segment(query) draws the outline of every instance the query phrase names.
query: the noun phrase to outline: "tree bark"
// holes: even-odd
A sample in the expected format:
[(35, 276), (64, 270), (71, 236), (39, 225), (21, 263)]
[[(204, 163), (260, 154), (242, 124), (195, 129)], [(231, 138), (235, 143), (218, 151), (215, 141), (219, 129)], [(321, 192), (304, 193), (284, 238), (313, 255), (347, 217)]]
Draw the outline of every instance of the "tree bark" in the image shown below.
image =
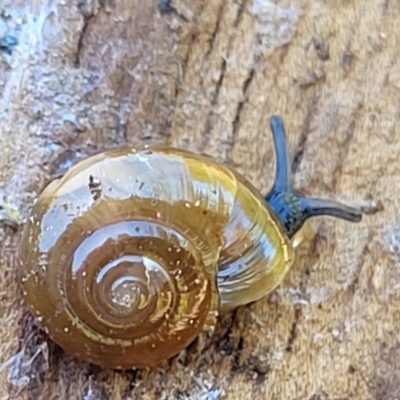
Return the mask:
[(4, 1), (0, 22), (0, 35), (18, 37), (18, 45), (1, 48), (0, 149), (0, 201), (18, 211), (18, 222), (26, 219), (35, 196), (53, 176), (94, 151), (130, 144), (161, 143), (207, 153), (237, 169), (265, 194), (272, 183), (275, 161), (268, 119), (274, 114), (281, 115), (285, 121), (297, 188), (308, 195), (336, 199), (365, 209), (363, 222), (355, 224), (319, 217), (307, 223), (295, 266), (275, 293), (226, 317), (212, 343), (197, 359), (173, 360), (167, 368), (123, 373), (103, 370), (69, 357), (38, 331), (22, 301), (16, 275), (18, 242), (22, 227), (10, 226), (10, 212), (4, 212), (1, 231), (0, 288), (0, 399), (14, 399), (288, 399), (323, 400), (327, 399), (392, 400), (400, 397), (400, 336), (397, 324), (400, 302), (400, 195), (400, 130), (397, 124), (400, 110), (400, 57), (398, 49), (400, 3), (388, 0), (350, 1), (298, 0), (198, 0), (185, 1), (93, 0), (74, 1), (56, 0)]

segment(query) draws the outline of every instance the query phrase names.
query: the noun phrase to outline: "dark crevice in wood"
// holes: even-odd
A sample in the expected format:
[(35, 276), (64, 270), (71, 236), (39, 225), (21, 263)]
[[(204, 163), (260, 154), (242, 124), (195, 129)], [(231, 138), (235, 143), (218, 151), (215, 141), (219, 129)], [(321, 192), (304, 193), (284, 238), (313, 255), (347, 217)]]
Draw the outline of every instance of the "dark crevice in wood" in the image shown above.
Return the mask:
[(302, 313), (301, 310), (301, 306), (295, 306), (294, 316), (292, 324), (287, 343), (286, 350), (287, 352), (291, 352), (293, 348), (293, 344), (296, 339), (297, 335), (297, 326), (301, 317)]
[(17, 234), (21, 229), (23, 227), (22, 223), (19, 222), (6, 215), (4, 216), (0, 216), (0, 230), (4, 231), (5, 235), (9, 233), (11, 235)]
[[(35, 356), (36, 352), (47, 342), (47, 336), (38, 324), (30, 312), (24, 308), (20, 323), (20, 332), (17, 353), (18, 355), (10, 368), (9, 383), (9, 393), (11, 397), (20, 394), (21, 387), (17, 384), (28, 378), (27, 385), (23, 387), (25, 394), (29, 400), (40, 398), (43, 392), (44, 387), (43, 383), (49, 375), (47, 367), (47, 360), (45, 354), (40, 353)], [(52, 342), (48, 342), (50, 353), (51, 353)], [(51, 358), (48, 364), (52, 365)]]
[[(280, 50), (279, 57), (279, 63), (283, 65), (287, 56), (289, 53), (290, 44), (289, 43), (287, 44), (282, 46)], [(277, 77), (281, 72), (280, 70), (277, 70), (276, 73)]]
[(81, 57), (83, 50), (84, 44), (83, 44), (86, 33), (87, 33), (90, 21), (94, 18), (94, 14), (89, 16), (83, 16), (84, 20), (83, 26), (81, 30), (77, 45), (76, 56), (74, 62), (74, 64), (75, 68), (79, 68), (81, 64)]
[[(211, 128), (213, 125), (214, 107), (217, 105), (219, 96), (220, 90), (223, 84), (224, 79), (227, 66), (226, 58), (223, 58), (222, 63), (220, 69), (220, 75), (217, 83), (215, 89), (214, 95), (212, 99), (211, 104), (210, 110), (208, 114), (203, 133), (202, 137), (202, 141), (200, 149), (204, 149), (209, 140), (210, 132)], [(242, 16), (245, 9), (245, 5), (247, 4), (247, 0), (245, 0), (240, 6), (234, 22), (234, 29), (238, 26)], [(234, 35), (231, 35), (229, 44), (228, 49), (230, 48), (234, 37)], [(229, 56), (227, 53), (227, 58)]]
[(178, 77), (175, 89), (174, 97), (175, 101), (177, 100), (182, 83), (184, 82), (185, 76), (186, 67), (188, 63), (191, 54), (191, 50), (192, 50), (194, 46), (193, 45), (197, 38), (197, 35), (195, 31), (191, 36), (189, 41), (188, 48), (188, 49), (183, 60), (181, 64), (182, 66), (182, 74), (180, 77), (178, 74)]
[(313, 116), (315, 114), (318, 102), (318, 97), (314, 96), (308, 106), (306, 115), (304, 120), (303, 129), (302, 129), (299, 141), (294, 152), (294, 155), (292, 163), (292, 173), (295, 174), (298, 170), (300, 166), (304, 153), (306, 145), (310, 131), (310, 127)]
[(240, 123), (240, 118), (243, 107), (247, 99), (246, 97), (248, 88), (254, 77), (255, 72), (255, 68), (251, 69), (248, 76), (243, 85), (242, 92), (242, 96), (243, 100), (239, 102), (237, 108), (234, 120), (232, 125), (233, 125), (232, 133), (233, 139), (239, 129)]
[(320, 254), (319, 249), (318, 249), (320, 245), (326, 244), (327, 240), (327, 235), (326, 230), (324, 224), (319, 225), (315, 234), (310, 242), (309, 247), (304, 259), (308, 260), (302, 271), (300, 284), (299, 289), (304, 293), (307, 289), (307, 285), (311, 275), (311, 269), (314, 264), (318, 261)]
[(86, 377), (86, 382), (87, 383), (83, 384), (84, 390), (83, 395), (83, 400), (90, 400), (94, 399), (99, 400), (106, 400), (111, 398), (111, 394), (107, 388), (103, 383), (102, 375), (105, 372), (101, 368), (91, 364), (88, 364), (83, 370), (82, 375)]
[(85, 370), (83, 375), (87, 377), (88, 380), (89, 378), (97, 375), (102, 371), (101, 367), (90, 363), (88, 363), (87, 366), (86, 370)]
[(370, 251), (369, 250), (369, 245), (372, 241), (374, 236), (374, 231), (370, 230), (368, 234), (368, 237), (366, 242), (362, 249), (360, 256), (358, 257), (358, 261), (356, 267), (353, 272), (353, 278), (349, 284), (348, 286), (348, 290), (351, 294), (353, 297), (358, 287), (360, 277), (363, 266)]
[[(190, 57), (194, 48), (194, 44), (197, 39), (198, 34), (197, 30), (194, 30), (190, 37), (188, 46), (187, 47), (187, 51), (185, 55), (181, 65), (182, 67), (182, 74), (180, 77), (178, 73), (178, 75), (174, 96), (175, 101), (177, 101), (180, 89), (181, 89), (181, 84), (184, 82), (185, 78), (185, 72), (187, 68), (186, 68), (189, 62)], [(202, 15), (202, 12), (205, 5), (205, 1), (202, 1), (199, 7), (198, 15)], [(196, 21), (194, 21), (192, 25), (196, 26)]]
[(234, 28), (237, 28), (240, 22), (241, 18), (248, 3), (248, 0), (244, 0), (241, 4), (239, 8), (239, 10), (236, 17), (234, 24), (233, 23)]
[(219, 352), (223, 355), (228, 356), (232, 355), (234, 351), (234, 347), (231, 343), (231, 337), (233, 329), (236, 323), (238, 309), (235, 309), (230, 316), (228, 325), (225, 329), (225, 332), (221, 337), (218, 343)]
[[(194, 30), (190, 37), (188, 46), (187, 47), (187, 51), (184, 57), (182, 64), (182, 75), (180, 76), (178, 75), (177, 83), (176, 84), (174, 96), (175, 100), (178, 98), (179, 91), (181, 87), (182, 82), (184, 82), (185, 76), (186, 67), (187, 67), (190, 57), (194, 48), (194, 44), (197, 39), (198, 34), (197, 30)], [(203, 1), (200, 5), (198, 15), (201, 15), (204, 7), (205, 6), (205, 2)], [(194, 21), (193, 23), (194, 27), (196, 25), (196, 21)]]
[(207, 118), (205, 125), (204, 131), (202, 137), (202, 141), (200, 149), (204, 149), (209, 140), (210, 132), (211, 128), (213, 125), (214, 108), (217, 104), (219, 95), (223, 82), (226, 70), (227, 63), (225, 59), (222, 60), (221, 70), (218, 82), (217, 82), (213, 98), (211, 102), (211, 106)]
[(243, 346), (244, 340), (243, 336), (240, 336), (238, 344), (234, 352), (234, 356), (232, 362), (231, 370), (234, 371), (240, 371), (243, 367), (241, 366), (240, 359), (241, 353), (243, 349)]
[(333, 178), (333, 189), (336, 189), (337, 184), (339, 179), (342, 174), (343, 167), (348, 156), (350, 148), (351, 143), (354, 136), (356, 122), (363, 107), (360, 103), (353, 113), (351, 122), (344, 141), (340, 144), (340, 151), (338, 159), (339, 161), (337, 165), (332, 174)]
[(123, 375), (128, 382), (127, 386), (123, 392), (122, 398), (127, 398), (127, 399), (132, 395), (132, 391), (135, 387), (136, 383), (141, 381), (142, 379), (142, 372), (138, 370), (129, 370), (123, 372)]
[[(306, 259), (308, 260), (307, 264), (309, 267), (312, 263), (312, 261), (318, 258), (318, 244), (322, 241), (326, 241), (326, 235), (324, 229), (321, 227), (319, 227), (311, 243), (307, 253)], [(287, 352), (292, 352), (293, 345), (297, 337), (298, 328), (297, 328), (302, 315), (302, 305), (294, 305), (294, 315), (291, 328), (289, 334), (286, 349)], [(303, 294), (307, 287), (310, 276), (310, 270), (308, 266), (303, 272), (300, 276), (300, 281), (299, 288)]]
[[(310, 277), (310, 268), (314, 261), (319, 258), (318, 246), (323, 242), (327, 241), (326, 229), (321, 225), (318, 229), (311, 242), (305, 258), (307, 261), (307, 267), (300, 276), (300, 282), (299, 286), (298, 286), (302, 293), (306, 291)], [(293, 348), (293, 344), (297, 338), (297, 334), (298, 330), (297, 328), (302, 315), (302, 305), (294, 305), (294, 315), (287, 343), (286, 350), (287, 352), (291, 352)]]
[(216, 38), (220, 28), (220, 24), (221, 22), (224, 9), (225, 9), (226, 1), (222, 1), (218, 11), (217, 20), (209, 41), (209, 47), (206, 53), (204, 58), (207, 59), (211, 53), (213, 49)]
[(246, 364), (245, 369), (247, 370), (247, 374), (251, 380), (253, 380), (256, 386), (261, 386), (264, 382), (268, 374), (271, 370), (271, 366), (269, 356), (267, 359), (264, 355), (272, 353), (270, 348), (263, 349), (262, 354), (255, 354), (250, 356)]

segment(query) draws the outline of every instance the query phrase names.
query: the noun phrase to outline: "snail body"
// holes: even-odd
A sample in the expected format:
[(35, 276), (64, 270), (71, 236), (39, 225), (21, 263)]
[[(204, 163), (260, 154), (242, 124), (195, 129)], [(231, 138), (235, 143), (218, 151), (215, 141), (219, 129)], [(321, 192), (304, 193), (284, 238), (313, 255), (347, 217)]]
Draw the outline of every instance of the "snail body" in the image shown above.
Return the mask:
[(335, 202), (299, 197), (292, 192), (284, 128), (280, 118), (274, 116), (271, 121), (277, 160), (275, 185), (265, 198), (242, 175), (206, 156), (163, 146), (108, 151), (89, 158), (72, 167), (62, 178), (54, 181), (40, 194), (25, 228), (20, 249), (20, 277), (25, 298), (30, 310), (41, 322), (53, 340), (74, 356), (102, 366), (121, 369), (154, 366), (182, 351), (201, 333), (213, 329), (218, 311), (234, 308), (260, 299), (280, 284), (294, 261), (292, 238), (309, 216), (326, 214), (352, 221), (360, 221), (359, 211)]

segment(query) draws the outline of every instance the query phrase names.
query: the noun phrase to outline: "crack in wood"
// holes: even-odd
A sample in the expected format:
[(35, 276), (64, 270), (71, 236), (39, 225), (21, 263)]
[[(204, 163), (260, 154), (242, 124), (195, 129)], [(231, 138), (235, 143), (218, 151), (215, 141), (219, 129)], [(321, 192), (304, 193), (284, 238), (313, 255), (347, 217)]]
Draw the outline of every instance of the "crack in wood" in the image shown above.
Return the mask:
[(288, 338), (287, 342), (286, 349), (287, 352), (291, 352), (293, 348), (293, 344), (297, 337), (297, 327), (302, 314), (301, 310), (301, 306), (297, 305), (295, 307), (294, 316)]
[[(21, 328), (20, 332), (17, 352), (20, 356), (16, 358), (11, 368), (10, 376), (11, 380), (9, 383), (9, 391), (10, 395), (14, 395), (22, 389), (18, 384), (15, 386), (12, 381), (21, 382), (28, 378), (26, 385), (23, 387), (28, 399), (35, 399), (39, 398), (43, 391), (43, 386), (44, 378), (48, 373), (46, 366), (48, 360), (43, 352), (39, 352), (44, 343), (48, 342), (46, 335), (26, 307), (23, 311), (20, 323)], [(50, 348), (53, 343), (48, 343)], [(50, 359), (48, 364), (51, 364)]]
[(140, 382), (143, 378), (143, 374), (142, 370), (129, 370), (123, 372), (123, 375), (127, 381), (127, 384), (125, 389), (122, 393), (122, 398), (126, 398), (127, 399), (132, 395), (132, 391), (135, 387), (137, 382)]
[(200, 149), (204, 149), (209, 140), (210, 132), (212, 126), (213, 126), (212, 122), (213, 122), (214, 111), (213, 111), (218, 102), (219, 93), (222, 86), (226, 70), (227, 63), (225, 59), (222, 60), (221, 70), (220, 75), (217, 83), (215, 89), (214, 95), (211, 102), (210, 110), (208, 113), (204, 129), (202, 136)]
[[(178, 74), (176, 81), (176, 85), (174, 95), (175, 103), (178, 98), (179, 92), (185, 79), (186, 72), (190, 57), (195, 46), (194, 45), (195, 41), (197, 40), (198, 34), (197, 30), (194, 30), (190, 37), (189, 42), (187, 47), (187, 51), (181, 64), (182, 68), (180, 68), (182, 74)], [(202, 1), (199, 6), (198, 15), (202, 15), (203, 8), (205, 7), (205, 3), (206, 2)], [(194, 21), (193, 25), (197, 26), (196, 21)]]
[[(215, 88), (215, 91), (211, 103), (210, 110), (207, 117), (204, 130), (202, 135), (202, 139), (200, 148), (204, 149), (209, 141), (210, 131), (213, 124), (214, 109), (218, 102), (219, 95), (224, 79), (226, 71), (227, 65), (227, 61), (225, 60), (229, 57), (224, 57), (221, 65), (219, 78)], [(247, 0), (242, 2), (239, 8), (233, 25), (236, 29), (244, 12), (245, 6), (248, 2)], [(232, 42), (235, 35), (230, 35), (230, 38), (228, 48), (231, 49)]]
[(237, 372), (242, 371), (246, 367), (241, 365), (240, 366), (240, 361), (241, 351), (243, 350), (243, 346), (244, 340), (243, 336), (241, 335), (239, 339), (238, 344), (234, 351), (234, 355), (231, 366), (231, 371)]
[(309, 135), (311, 122), (318, 105), (319, 97), (313, 96), (307, 107), (307, 111), (306, 115), (304, 119), (303, 128), (301, 132), (300, 137), (295, 149), (292, 164), (292, 173), (295, 174), (298, 170), (300, 166), (304, 153)]
[(209, 47), (206, 53), (204, 58), (207, 59), (211, 53), (212, 52), (215, 41), (220, 28), (220, 24), (222, 19), (223, 11), (224, 13), (225, 5), (227, 4), (226, 0), (222, 1), (220, 6), (218, 10), (218, 13), (215, 26), (210, 38), (209, 43), (208, 42)]
[[(99, 366), (92, 364), (88, 363), (87, 368), (84, 372), (83, 375), (88, 379), (101, 373), (102, 372), (102, 368)], [(135, 372), (137, 371), (132, 371)]]
[[(182, 68), (181, 69), (181, 74), (178, 74), (178, 76), (176, 80), (176, 85), (174, 95), (175, 102), (177, 100), (179, 93), (180, 90), (184, 81), (188, 63), (193, 51), (195, 41), (197, 40), (198, 34), (197, 30), (194, 30), (190, 37), (189, 42), (187, 47), (187, 51), (181, 64)], [(204, 1), (200, 3), (198, 15), (202, 15), (202, 12), (205, 5)], [(194, 25), (196, 25), (196, 22), (194, 22)]]
[[(293, 345), (297, 337), (298, 327), (299, 322), (302, 316), (302, 305), (295, 305), (294, 308), (295, 309), (292, 323), (287, 342), (286, 351), (291, 352), (293, 348)], [(310, 265), (311, 261), (316, 257), (319, 242), (325, 240), (326, 242), (326, 235), (324, 235), (323, 230), (320, 226), (317, 231), (315, 236), (310, 244), (309, 250), (307, 256), (304, 258), (308, 260), (308, 265)], [(299, 288), (303, 294), (310, 278), (310, 272), (309, 267), (307, 267), (302, 274), (301, 272)]]
[(233, 23), (234, 28), (237, 28), (238, 26), (245, 9), (245, 6), (248, 4), (249, 0), (244, 0), (241, 4), (239, 8), (239, 10), (236, 17), (234, 24)]
[(219, 352), (223, 355), (230, 356), (234, 352), (234, 348), (231, 343), (230, 338), (231, 335), (233, 331), (233, 328), (236, 322), (237, 318), (237, 314), (238, 312), (236, 308), (235, 311), (234, 309), (230, 315), (229, 322), (229, 323), (225, 330), (225, 333), (223, 334), (218, 342), (218, 346)]
[(78, 40), (76, 54), (75, 58), (74, 63), (75, 68), (79, 68), (81, 64), (81, 58), (84, 46), (84, 39), (87, 33), (90, 21), (96, 16), (92, 14), (90, 15), (83, 15), (83, 24)]
[(181, 74), (178, 74), (178, 76), (176, 80), (176, 85), (174, 95), (175, 102), (178, 98), (179, 92), (181, 88), (185, 78), (185, 72), (187, 68), (186, 67), (188, 63), (194, 46), (193, 45), (197, 38), (197, 36), (196, 32), (193, 32), (190, 38), (188, 46), (188, 49), (183, 60), (181, 64), (182, 68), (181, 69)]
[(348, 292), (353, 296), (355, 295), (358, 285), (360, 277), (361, 272), (364, 264), (367, 257), (370, 252), (369, 247), (369, 245), (373, 239), (374, 235), (374, 231), (370, 230), (365, 244), (363, 247), (359, 257), (358, 256), (358, 261), (356, 267), (354, 271), (353, 278), (349, 284), (347, 288)]
[(350, 147), (355, 131), (355, 126), (363, 106), (359, 103), (356, 108), (352, 114), (352, 119), (350, 123), (349, 129), (347, 130), (345, 140), (341, 143), (340, 147), (339, 158), (340, 162), (338, 162), (336, 167), (333, 171), (333, 175), (332, 185), (334, 190), (336, 189), (338, 182), (338, 177), (341, 177), (342, 175), (343, 166), (345, 165), (345, 161), (349, 155)]
[(243, 107), (247, 100), (247, 91), (254, 77), (255, 72), (255, 68), (253, 67), (250, 71), (247, 78), (244, 83), (243, 85), (242, 92), (242, 96), (243, 100), (238, 103), (237, 109), (235, 115), (235, 117), (232, 124), (233, 128), (232, 129), (232, 135), (234, 139), (236, 134), (239, 129), (240, 123), (240, 118)]
[[(245, 331), (247, 328), (244, 323), (241, 328), (236, 325), (239, 319), (238, 309), (234, 309), (230, 315), (229, 324), (226, 328), (225, 332), (219, 340), (218, 345), (219, 351), (222, 355), (230, 357), (230, 370), (235, 373), (240, 373), (252, 380), (258, 386), (264, 382), (267, 375), (270, 370), (269, 358), (258, 357), (258, 354), (250, 354), (245, 359), (241, 359), (242, 353), (245, 343)], [(234, 336), (234, 340), (238, 342), (236, 345), (231, 343), (232, 338), (231, 337), (235, 330), (240, 330)]]

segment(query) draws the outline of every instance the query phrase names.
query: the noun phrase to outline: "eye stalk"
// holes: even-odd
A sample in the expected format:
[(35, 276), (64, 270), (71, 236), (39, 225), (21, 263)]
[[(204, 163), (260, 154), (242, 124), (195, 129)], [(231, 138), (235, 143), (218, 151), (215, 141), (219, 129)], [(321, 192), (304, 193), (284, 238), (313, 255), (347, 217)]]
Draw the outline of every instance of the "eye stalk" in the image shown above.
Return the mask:
[(362, 217), (362, 212), (357, 209), (332, 200), (328, 200), (315, 198), (306, 198), (297, 194), (293, 187), (293, 178), (291, 172), (291, 165), (288, 152), (286, 135), (284, 125), (282, 119), (277, 116), (273, 116), (270, 123), (276, 156), (276, 171), (274, 184), (271, 190), (265, 197), (266, 201), (275, 213), (285, 228), (289, 237), (293, 237), (296, 232), (302, 227), (305, 221), (311, 217), (320, 216), (324, 215), (342, 219), (351, 222), (359, 222)]

